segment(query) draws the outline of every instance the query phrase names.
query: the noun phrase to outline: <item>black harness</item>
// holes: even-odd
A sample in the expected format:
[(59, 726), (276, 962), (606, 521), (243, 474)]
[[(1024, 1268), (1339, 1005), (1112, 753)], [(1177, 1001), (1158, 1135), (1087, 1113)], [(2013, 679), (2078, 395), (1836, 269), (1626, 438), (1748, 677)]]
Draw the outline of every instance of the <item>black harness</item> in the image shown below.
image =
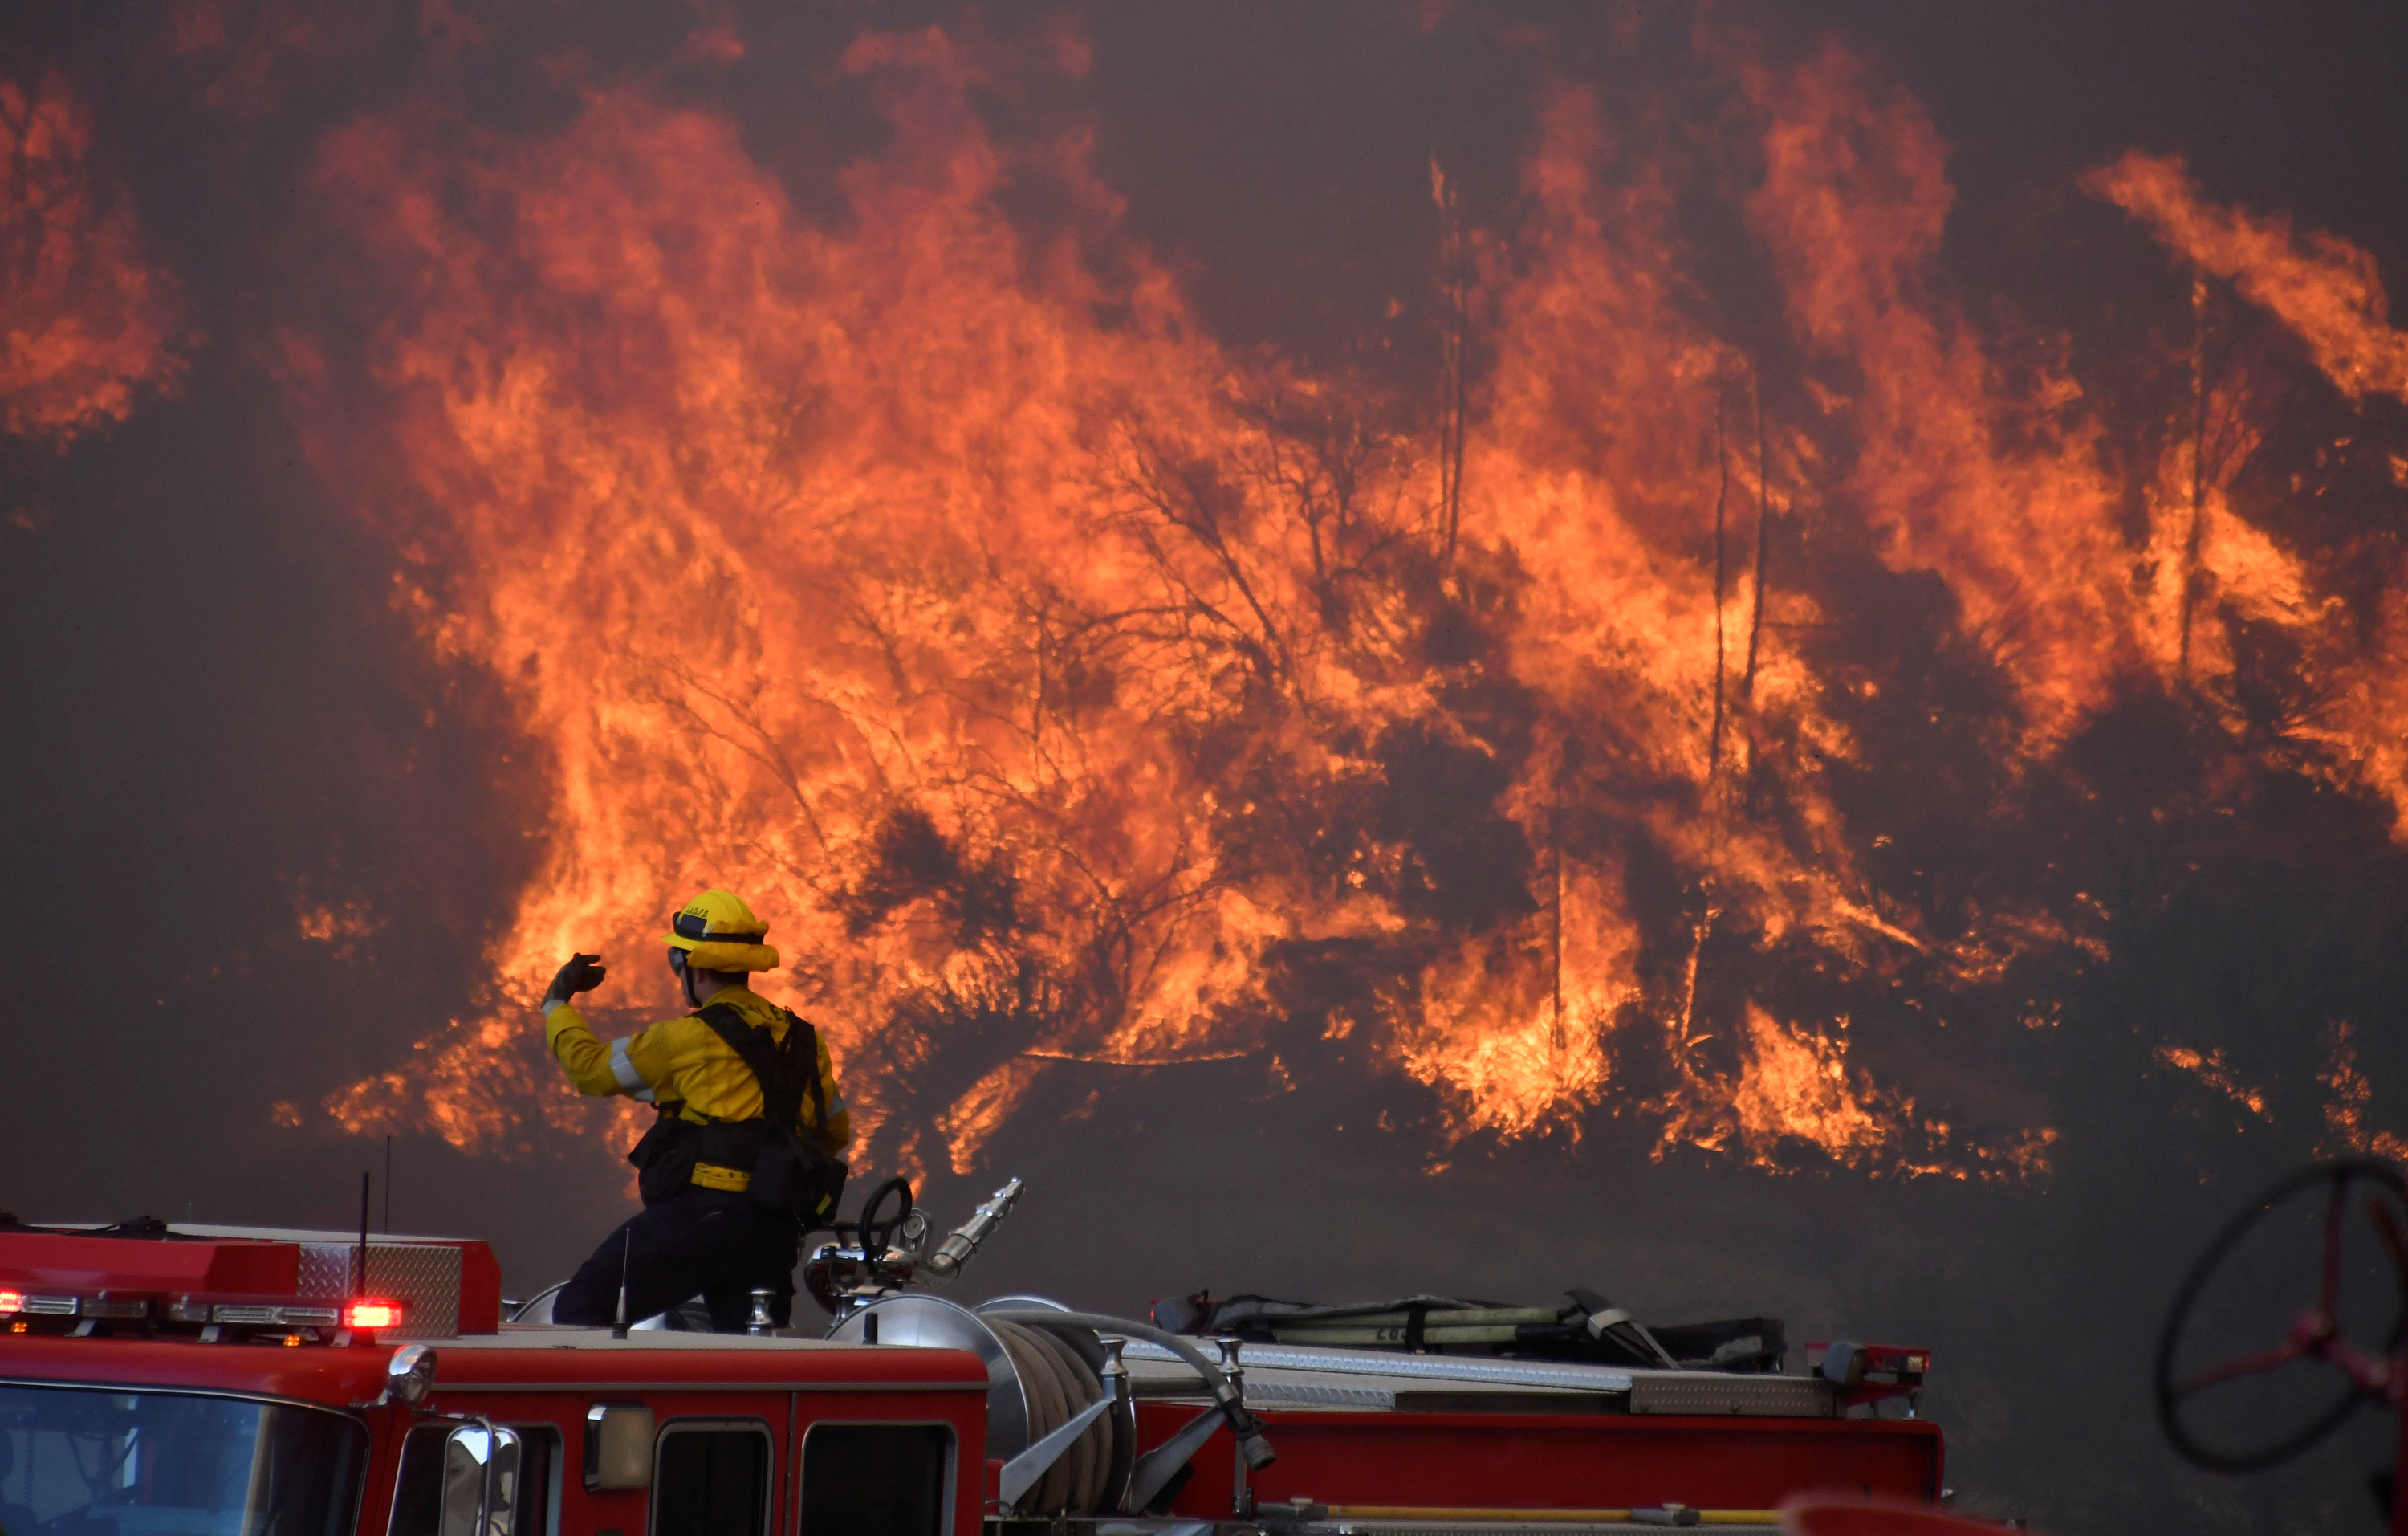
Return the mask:
[(664, 1105), (655, 1122), (628, 1156), (638, 1170), (638, 1190), (647, 1207), (692, 1189), (697, 1163), (749, 1172), (747, 1193), (755, 1205), (784, 1213), (808, 1228), (833, 1217), (848, 1170), (845, 1163), (798, 1133), (805, 1098), (811, 1099), (813, 1124), (824, 1125), (827, 1116), (826, 1087), (817, 1069), (818, 1043), (814, 1027), (789, 1011), (784, 1037), (777, 1040), (767, 1026), (751, 1024), (729, 1003), (713, 1003), (695, 1013), (742, 1061), (756, 1079), (764, 1099), (762, 1115), (738, 1121), (691, 1121)]

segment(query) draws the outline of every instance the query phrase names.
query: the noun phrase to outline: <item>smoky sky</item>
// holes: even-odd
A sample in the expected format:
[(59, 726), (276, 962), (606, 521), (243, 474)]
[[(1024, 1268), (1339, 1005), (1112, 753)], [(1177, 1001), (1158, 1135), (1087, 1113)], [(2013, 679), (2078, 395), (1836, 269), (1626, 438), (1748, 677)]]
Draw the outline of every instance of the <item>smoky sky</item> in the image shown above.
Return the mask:
[[(977, 108), (1015, 137), (1094, 127), (1097, 172), (1223, 345), (1369, 376), (1403, 396), (1428, 386), (1436, 338), (1385, 318), (1424, 305), (1433, 275), (1432, 157), (1461, 185), (1468, 223), (1509, 226), (1540, 82), (1555, 76), (1631, 92), (1689, 68), (1690, 8), (1531, 5), (1109, 7), (1048, 13), (904, 5), (735, 7), (747, 51), (733, 65), (682, 56), (708, 6), (334, 8), (222, 7), (236, 37), (299, 25), (312, 38), (213, 105), (225, 67), (176, 51), (165, 9), (12, 6), (0, 22), (0, 76), (61, 75), (93, 111), (92, 152), (184, 292), (183, 379), (67, 445), (0, 438), (0, 952), (15, 983), (4, 1206), (36, 1220), (161, 1215), (342, 1227), (383, 1141), (341, 1135), (317, 1106), (474, 1012), (483, 955), (549, 835), (551, 763), (517, 734), (494, 678), (433, 664), (395, 599), (393, 547), (348, 509), (378, 494), (313, 472), (289, 416), (276, 338), (296, 275), (330, 260), (309, 214), (311, 158), (328, 133), (410, 96), (439, 99), (429, 133), (540, 133), (575, 116), (583, 81), (632, 79), (727, 116), (806, 214), (835, 211), (828, 173), (890, 131), (831, 63), (861, 30), (938, 24), (1007, 52), (1065, 29), (1093, 50), (1083, 76), (997, 77)], [(1532, 1301), (1589, 1285), (1655, 1318), (1781, 1314), (1797, 1339), (1855, 1334), (1930, 1345), (1952, 1477), (1972, 1506), (2060, 1529), (2376, 1529), (2360, 1483), (2385, 1453), (2369, 1424), (2287, 1474), (2234, 1484), (2181, 1467), (2149, 1423), (2143, 1373), (2166, 1298), (2218, 1216), (2318, 1146), (2320, 1030), (2354, 1019), (2381, 1123), (2407, 1125), (2408, 872), (2380, 809), (2270, 768), (2241, 817), (2165, 786), (2194, 782), (2200, 727), (2165, 701), (2139, 700), (2087, 725), (2056, 809), (2011, 825), (1926, 831), (1969, 864), (2027, 856), (2018, 828), (2043, 824), (2114, 885), (2114, 963), (2062, 977), (2064, 1049), (1996, 1063), (1922, 1044), (1924, 1073), (2001, 1079), (2063, 1134), (2049, 1180), (2006, 1186), (1742, 1169), (1612, 1135), (1440, 1150), (1383, 1133), (1395, 1082), (1306, 1059), (1304, 1091), (1274, 1094), (1245, 1063), (1068, 1072), (1000, 1132), (973, 1174), (937, 1173), (925, 1201), (947, 1223), (1010, 1171), (1031, 1191), (965, 1289), (1034, 1289), (1111, 1309), (1204, 1285), (1331, 1300), (1431, 1289)], [(1924, 107), (1951, 150), (1945, 277), (2002, 326), (2073, 330), (2103, 353), (2180, 323), (2184, 280), (2074, 179), (2129, 149), (2180, 155), (2215, 200), (2287, 213), (2368, 251), (2395, 293), (2407, 279), (2408, 11), (2399, 7), (1828, 5), (1712, 7), (1779, 57), (1838, 42)], [(394, 1225), (491, 1237), (517, 1290), (558, 1278), (625, 1209), (624, 1172), (602, 1140), (478, 1159), (408, 1132), (395, 1139)], [(2151, 1066), (2172, 1025), (2230, 1050), (2275, 1101), (2271, 1119), (2225, 1114)], [(1916, 645), (1908, 582), (1861, 623)], [(299, 931), (303, 912), (373, 913), (333, 943)], [(626, 1002), (670, 1001), (631, 955)], [(2331, 515), (2401, 520), (2396, 497)], [(1865, 805), (1902, 797), (1900, 783), (1865, 782)]]

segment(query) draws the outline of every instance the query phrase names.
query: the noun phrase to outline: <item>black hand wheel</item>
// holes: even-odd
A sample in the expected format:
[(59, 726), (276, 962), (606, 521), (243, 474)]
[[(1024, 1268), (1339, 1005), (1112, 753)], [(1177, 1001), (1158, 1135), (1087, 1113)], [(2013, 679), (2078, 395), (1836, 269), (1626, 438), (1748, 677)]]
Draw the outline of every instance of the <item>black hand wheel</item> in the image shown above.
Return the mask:
[[(2178, 1292), (2162, 1334), (2153, 1373), (2153, 1389), (2159, 1419), (2172, 1443), (2187, 1460), (2211, 1469), (2234, 1472), (2265, 1470), (2297, 1457), (2340, 1427), (2370, 1394), (2355, 1376), (2344, 1381), (2340, 1393), (2300, 1429), (2265, 1445), (2236, 1451), (2202, 1443), (2181, 1420), (2179, 1407), (2184, 1399), (2223, 1383), (2271, 1372), (2298, 1360), (2332, 1364), (2346, 1377), (2347, 1370), (2334, 1356), (2349, 1348), (2337, 1322), (2342, 1237), (2353, 1186), (2373, 1185), (2366, 1203), (2404, 1289), (2408, 1289), (2408, 1253), (2403, 1253), (2399, 1224), (2382, 1196), (2408, 1205), (2408, 1184), (2391, 1165), (2370, 1160), (2351, 1159), (2318, 1164), (2281, 1181), (2243, 1210), (2211, 1243)], [(2250, 1232), (2286, 1202), (2311, 1191), (2323, 1191), (2325, 1205), (2317, 1307), (2295, 1324), (2287, 1340), (2274, 1347), (2229, 1358), (2176, 1379), (2173, 1366), (2184, 1329), (2209, 1281)], [(2408, 1316), (2396, 1318), (2385, 1345), (2386, 1356), (2398, 1352)]]
[[(909, 1217), (913, 1206), (913, 1193), (909, 1180), (900, 1174), (889, 1178), (872, 1190), (861, 1209), (857, 1226), (865, 1253), (874, 1257), (882, 1255), (891, 1244), (894, 1235)], [(899, 1196), (899, 1206), (891, 1216), (881, 1222), (879, 1213), (887, 1204), (889, 1195)]]

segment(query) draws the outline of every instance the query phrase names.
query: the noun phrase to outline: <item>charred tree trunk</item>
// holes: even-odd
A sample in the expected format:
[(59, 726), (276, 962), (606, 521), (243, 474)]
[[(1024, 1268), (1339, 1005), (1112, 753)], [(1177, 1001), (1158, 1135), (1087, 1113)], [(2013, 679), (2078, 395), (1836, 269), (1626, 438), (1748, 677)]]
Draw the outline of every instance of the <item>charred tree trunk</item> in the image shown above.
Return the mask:
[(1441, 339), (1441, 379), (1440, 509), (1443, 560), (1451, 566), (1455, 554), (1460, 528), (1466, 409), (1466, 356), (1468, 338), (1468, 280), (1461, 219), (1455, 190), (1433, 155), (1431, 163), (1432, 191), (1440, 216), (1441, 276), (1446, 306)]
[(1559, 1058), (1566, 1044), (1562, 990), (1565, 879), (1562, 838), (1552, 823), (1561, 814), (1561, 787), (1559, 783), (1551, 824), (1551, 840), (1553, 844), (1553, 892), (1551, 1015), (1551, 1046), (1554, 1054)]
[(2190, 686), (2194, 618), (2200, 580), (2200, 565), (2204, 533), (2208, 408), (2209, 393), (2205, 350), (2207, 336), (2207, 292), (2204, 279), (2195, 279), (2193, 289), (2195, 340), (2191, 369), (2194, 400), (2193, 465), (2189, 522), (2184, 549), (2180, 604), (2177, 680), (2186, 690)]
[(1741, 694), (1742, 702), (1752, 702), (1753, 682), (1756, 672), (1763, 619), (1769, 528), (1769, 482), (1765, 429), (1759, 379), (1752, 383), (1757, 443), (1758, 506), (1750, 624)]
[(1715, 440), (1718, 473), (1718, 488), (1714, 512), (1713, 580), (1714, 674), (1713, 683), (1709, 787), (1719, 774), (1725, 709), (1724, 682), (1726, 644), (1723, 602), (1726, 581), (1725, 544), (1728, 476), (1725, 432), (1725, 405), (1727, 391), (1718, 379), (1715, 421)]

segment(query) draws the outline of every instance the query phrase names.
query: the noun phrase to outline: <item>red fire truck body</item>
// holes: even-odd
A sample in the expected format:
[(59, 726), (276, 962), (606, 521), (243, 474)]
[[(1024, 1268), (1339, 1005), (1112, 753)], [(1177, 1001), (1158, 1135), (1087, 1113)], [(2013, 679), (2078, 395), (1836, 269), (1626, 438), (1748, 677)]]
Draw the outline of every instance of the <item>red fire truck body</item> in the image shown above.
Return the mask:
[[(1805, 1377), (1724, 1378), (1248, 1345), (1226, 1380), (1236, 1414), (1184, 1342), (1131, 1322), (1121, 1335), (1064, 1325), (1058, 1358), (1101, 1360), (1083, 1400), (1034, 1381), (1025, 1341), (1049, 1326), (1028, 1298), (973, 1311), (918, 1293), (875, 1299), (825, 1338), (580, 1328), (499, 1320), (498, 1271), (480, 1242), (182, 1231), (89, 1238), (0, 1228), (0, 1530), (227, 1533), (232, 1536), (1000, 1536), (1016, 1529), (1090, 1536), (1250, 1531), (1607, 1530), (1698, 1523), (1771, 1525), (1774, 1506), (1809, 1489), (1928, 1503), (1939, 1494), (1942, 1446), (1937, 1427), (1913, 1418), (1841, 1416), (1848, 1395)], [(1276, 1455), (1250, 1467), (1228, 1426), (1249, 1422)]]
[[(1906, 1420), (1470, 1412), (1354, 1412), (1260, 1408), (1280, 1459), (1249, 1480), (1258, 1507), (1304, 1501), (1344, 1508), (1520, 1510), (1689, 1507), (1771, 1511), (1796, 1493), (1813, 1490), (1871, 1493), (1929, 1504), (1940, 1492), (1942, 1432), (1928, 1421)], [(1234, 1474), (1232, 1439), (1224, 1429), (1196, 1456), (1197, 1472), (1171, 1509), (1200, 1519), (1228, 1519)], [(1189, 1411), (1141, 1402), (1140, 1443), (1159, 1444), (1185, 1420)]]

